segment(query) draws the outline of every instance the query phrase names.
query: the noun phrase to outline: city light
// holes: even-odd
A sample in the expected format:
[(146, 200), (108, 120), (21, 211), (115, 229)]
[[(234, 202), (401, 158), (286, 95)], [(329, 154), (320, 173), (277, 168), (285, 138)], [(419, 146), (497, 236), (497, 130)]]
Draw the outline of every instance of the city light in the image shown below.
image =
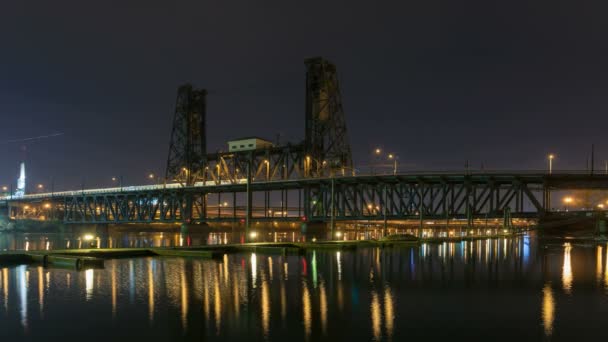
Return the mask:
[(2, 189), (4, 191), (8, 191), (8, 187), (7, 186), (3, 186)]
[(46, 203), (45, 205), (44, 203), (44, 208), (48, 209), (49, 207), (50, 209), (51, 205), (50, 203)]
[(569, 197), (565, 197), (563, 200), (563, 201), (565, 204), (569, 204), (573, 202), (574, 200), (573, 198), (568, 196)]
[(150, 173), (148, 176), (149, 179), (154, 179), (154, 174)]
[(38, 184), (37, 187), (39, 189), (43, 189), (44, 188), (43, 184)]
[(380, 148), (376, 148), (375, 150), (375, 154), (379, 155), (380, 153), (381, 155), (382, 150)]
[(94, 236), (90, 234), (87, 234), (83, 236), (83, 240), (88, 241), (90, 241), (94, 239), (95, 238)]
[(604, 205), (605, 204), (601, 203), (596, 206), (600, 209), (604, 209)]
[(548, 155), (549, 165), (549, 174), (552, 174), (553, 162), (553, 158), (554, 160), (555, 156), (554, 154), (550, 154)]
[(251, 238), (256, 238), (258, 234), (258, 233), (254, 231), (249, 233), (250, 237)]

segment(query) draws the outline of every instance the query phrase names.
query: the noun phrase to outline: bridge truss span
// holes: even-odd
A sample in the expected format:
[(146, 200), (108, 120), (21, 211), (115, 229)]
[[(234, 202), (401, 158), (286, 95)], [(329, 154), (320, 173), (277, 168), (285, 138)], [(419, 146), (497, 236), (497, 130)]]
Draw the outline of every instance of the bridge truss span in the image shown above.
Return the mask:
[(544, 215), (546, 206), (547, 196), (542, 177), (486, 176), (470, 176), (431, 175), (427, 176), (392, 176), (344, 178), (326, 179), (318, 184), (309, 188), (308, 197), (310, 198), (308, 211), (313, 219), (326, 220), (332, 216), (337, 220), (394, 219), (449, 219), (478, 218), (489, 217), (493, 218), (502, 217), (507, 209), (513, 216), (524, 217)]
[[(388, 175), (346, 176), (296, 179), (272, 179), (268, 181), (262, 177), (250, 184), (253, 200), (251, 219), (262, 221), (308, 221), (327, 222), (331, 220), (346, 221), (372, 220), (457, 219), (502, 218), (506, 212), (514, 218), (542, 217), (546, 212), (548, 193), (545, 176), (541, 175), (475, 175), (424, 174), (420, 175)], [(190, 187), (136, 188), (130, 191), (65, 193), (48, 198), (39, 197), (11, 201), (13, 216), (32, 214), (61, 220), (67, 223), (174, 223), (184, 222), (199, 223), (222, 221), (241, 222), (246, 218), (247, 183), (224, 180), (216, 184), (212, 181)]]

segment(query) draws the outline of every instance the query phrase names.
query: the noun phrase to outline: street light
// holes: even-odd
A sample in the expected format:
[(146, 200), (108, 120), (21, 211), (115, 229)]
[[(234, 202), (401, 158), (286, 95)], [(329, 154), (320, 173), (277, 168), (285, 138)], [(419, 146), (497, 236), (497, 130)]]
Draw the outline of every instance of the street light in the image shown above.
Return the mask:
[(568, 209), (568, 205), (574, 202), (574, 199), (572, 197), (568, 196), (563, 199), (563, 201), (565, 206), (566, 212)]
[(120, 187), (120, 191), (122, 191), (123, 183), (123, 177), (122, 175), (118, 177), (112, 177), (112, 182), (118, 182)]
[(552, 166), (553, 160), (555, 157), (555, 155), (554, 154), (550, 154), (548, 155), (549, 165), (549, 174), (552, 174)]
[(38, 184), (37, 187), (39, 191), (43, 191), (44, 187), (44, 185), (42, 184)]

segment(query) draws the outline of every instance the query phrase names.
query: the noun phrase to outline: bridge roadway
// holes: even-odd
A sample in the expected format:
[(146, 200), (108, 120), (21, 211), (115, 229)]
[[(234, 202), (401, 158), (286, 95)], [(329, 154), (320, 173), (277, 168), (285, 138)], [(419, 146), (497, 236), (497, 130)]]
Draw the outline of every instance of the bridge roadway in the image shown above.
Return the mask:
[[(329, 221), (455, 219), (503, 218), (507, 215), (514, 218), (540, 218), (551, 211), (550, 191), (573, 189), (608, 189), (608, 175), (591, 174), (587, 171), (555, 171), (551, 175), (540, 171), (485, 171), (481, 172), (428, 172), (347, 176), (274, 180), (255, 180), (249, 185), (252, 195), (251, 218), (255, 221)], [(178, 183), (79, 190), (25, 195), (21, 198), (0, 197), (0, 208), (16, 219), (54, 219), (69, 223), (164, 223), (187, 222), (196, 223), (220, 221), (243, 221), (247, 214), (247, 185), (245, 179), (200, 182), (187, 188)]]

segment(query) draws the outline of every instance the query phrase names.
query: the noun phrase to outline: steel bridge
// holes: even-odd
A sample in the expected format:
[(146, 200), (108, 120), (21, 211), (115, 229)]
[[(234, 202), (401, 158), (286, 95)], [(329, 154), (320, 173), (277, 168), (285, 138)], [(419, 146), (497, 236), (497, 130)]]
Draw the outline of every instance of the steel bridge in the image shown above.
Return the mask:
[(180, 223), (239, 222), (249, 227), (251, 221), (303, 221), (307, 222), (370, 221), (443, 219), (516, 218), (541, 218), (551, 212), (550, 191), (565, 189), (608, 189), (608, 176), (582, 172), (511, 171), (493, 172), (423, 172), (392, 174), (356, 174), (348, 137), (336, 66), (320, 57), (306, 60), (306, 83), (304, 141), (243, 151), (208, 153), (206, 139), (207, 91), (187, 84), (178, 89), (164, 184), (61, 192), (0, 198), (0, 213), (16, 219), (60, 220), (68, 224), (81, 223)]
[[(292, 179), (264, 179), (251, 182), (248, 187), (246, 179), (200, 182), (188, 187), (177, 183), (119, 188), (97, 189), (28, 195), (22, 198), (4, 198), (0, 203), (8, 208), (10, 217), (60, 220), (66, 223), (169, 223), (245, 222), (249, 211), (250, 219), (256, 221), (305, 221), (314, 222), (380, 220), (420, 220), (502, 218), (507, 213), (514, 218), (540, 218), (551, 213), (550, 191), (570, 189), (608, 189), (608, 175), (592, 175), (581, 173), (561, 173), (549, 175), (545, 173), (520, 172), (450, 173), (450, 172), (388, 175), (353, 175)], [(253, 203), (248, 211), (248, 189)]]

